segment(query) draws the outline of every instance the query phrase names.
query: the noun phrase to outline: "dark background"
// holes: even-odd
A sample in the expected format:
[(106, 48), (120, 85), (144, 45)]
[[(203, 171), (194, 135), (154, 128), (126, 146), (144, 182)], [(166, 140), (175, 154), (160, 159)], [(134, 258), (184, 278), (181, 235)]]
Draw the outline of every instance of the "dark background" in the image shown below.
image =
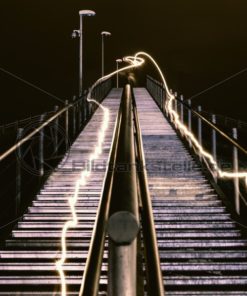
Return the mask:
[[(115, 69), (115, 59), (142, 50), (151, 54), (158, 62), (165, 74), (171, 88), (183, 94), (187, 98), (247, 67), (247, 0), (211, 0), (203, 1), (185, 0), (120, 1), (112, 0), (50, 0), (1, 0), (0, 5), (0, 35), (1, 39), (0, 56), (0, 66), (54, 94), (63, 99), (69, 99), (78, 91), (78, 40), (71, 40), (71, 31), (79, 27), (79, 19), (78, 10), (83, 9), (92, 9), (96, 11), (96, 17), (86, 17), (84, 24), (85, 53), (84, 57), (85, 81), (86, 86), (90, 85), (101, 75), (101, 43), (100, 32), (104, 30), (112, 32), (112, 37), (105, 39), (106, 59), (106, 73)], [(53, 105), (60, 104), (55, 99), (43, 94), (0, 72), (0, 123), (5, 123), (53, 109)], [(208, 92), (194, 99), (193, 104), (202, 104), (203, 109), (247, 121), (246, 109), (247, 91), (247, 71), (239, 76)], [(152, 67), (147, 65), (143, 69), (136, 72), (137, 85), (144, 85), (144, 75), (152, 72)]]

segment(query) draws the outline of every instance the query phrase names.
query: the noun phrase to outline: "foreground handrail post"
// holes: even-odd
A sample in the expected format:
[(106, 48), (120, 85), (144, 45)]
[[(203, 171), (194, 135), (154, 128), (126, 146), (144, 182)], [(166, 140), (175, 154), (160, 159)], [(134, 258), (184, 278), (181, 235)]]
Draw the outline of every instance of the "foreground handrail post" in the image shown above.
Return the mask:
[[(21, 147), (20, 145), (17, 149), (16, 154), (17, 152), (16, 169), (16, 188), (15, 213), (16, 217), (18, 216), (20, 212), (21, 200), (21, 168), (22, 158)], [(19, 140), (22, 138), (24, 129), (23, 128), (19, 128), (17, 132), (17, 140)]]
[(108, 294), (110, 296), (137, 296), (137, 278), (136, 274), (137, 268), (137, 238), (139, 229), (138, 199), (136, 182), (137, 174), (136, 176), (135, 153), (134, 138), (131, 88), (129, 84), (124, 89), (122, 100), (122, 118), (116, 162), (115, 172), (112, 190), (112, 199), (108, 224), (109, 244)]
[[(234, 187), (235, 205), (235, 209), (237, 214), (240, 215), (240, 204), (239, 187), (239, 179), (240, 178), (236, 177), (234, 179)], [(239, 168), (238, 153), (238, 149), (235, 147), (233, 147), (233, 172), (236, 173), (238, 172)], [(233, 138), (237, 140), (238, 138), (237, 128), (233, 128), (232, 131)]]
[[(39, 174), (41, 178), (44, 174), (44, 128), (40, 130), (39, 145)], [(42, 124), (44, 120), (45, 116), (45, 114), (42, 114), (40, 117), (40, 124)]]

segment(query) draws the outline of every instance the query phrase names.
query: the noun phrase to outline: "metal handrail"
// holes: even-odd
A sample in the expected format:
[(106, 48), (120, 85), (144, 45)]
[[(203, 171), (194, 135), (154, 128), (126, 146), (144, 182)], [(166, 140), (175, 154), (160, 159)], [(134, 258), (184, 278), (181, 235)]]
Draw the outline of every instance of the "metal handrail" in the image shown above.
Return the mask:
[[(213, 129), (228, 141), (235, 147), (245, 154), (246, 156), (247, 154), (247, 150), (243, 147), (231, 137), (229, 136), (224, 132), (220, 129), (213, 123), (196, 111), (190, 106), (183, 101), (175, 97), (175, 100), (182, 104), (185, 108), (191, 111), (191, 112), (202, 120)], [(153, 81), (156, 84), (163, 88), (163, 86), (160, 82), (149, 76), (147, 76), (148, 78), (149, 79)]]
[[(213, 162), (209, 161), (203, 154), (199, 153), (199, 159), (205, 166), (211, 175), (214, 187), (218, 190), (219, 186), (216, 184), (223, 174), (230, 178), (233, 183), (235, 208), (235, 211), (240, 218), (242, 209), (241, 198), (245, 205), (247, 200), (244, 200), (244, 196), (241, 192), (242, 189), (246, 189), (246, 187), (241, 186), (242, 180), (246, 176), (246, 172), (238, 169), (240, 168), (239, 161), (239, 152), (246, 157), (247, 153), (246, 149), (238, 143), (238, 133), (236, 128), (232, 128), (232, 137), (228, 135), (217, 126), (216, 125), (216, 116), (212, 114), (212, 122), (204, 117), (201, 113), (201, 106), (198, 106), (198, 112), (191, 107), (191, 102), (189, 99), (186, 104), (181, 95), (180, 100), (175, 93), (174, 98), (174, 111), (180, 113), (180, 122), (184, 123), (184, 108), (187, 108), (188, 120), (187, 118), (189, 132), (193, 132), (192, 125), (192, 115), (195, 115), (197, 121), (197, 131), (198, 135), (197, 140), (199, 145), (203, 148), (202, 127), (202, 123), (205, 123), (206, 127), (210, 127), (211, 133), (211, 139), (212, 150), (211, 154)], [(222, 171), (218, 162), (217, 149), (217, 135), (220, 135), (232, 148), (232, 172), (228, 174), (228, 171)], [(147, 79), (147, 88), (159, 107), (163, 113), (166, 108), (166, 90), (163, 84), (148, 76)], [(189, 145), (198, 155), (197, 145), (192, 145), (191, 137), (187, 137)], [(171, 115), (166, 112), (166, 116)], [(170, 119), (173, 124), (173, 121), (171, 117)], [(178, 107), (180, 108), (180, 112), (178, 111)], [(182, 132), (181, 136), (185, 136)], [(176, 123), (174, 127), (176, 128)]]
[(136, 103), (135, 99), (133, 94), (133, 106), (134, 120), (136, 132), (136, 142), (138, 158), (138, 171), (140, 187), (140, 191), (142, 206), (142, 220), (143, 234), (145, 249), (146, 264), (147, 278), (147, 286), (149, 294), (150, 295), (164, 296), (164, 287), (162, 273), (160, 266), (160, 260), (154, 221), (151, 199), (149, 191), (144, 151), (139, 120)]
[(5, 158), (15, 151), (26, 142), (32, 138), (32, 137), (38, 133), (45, 127), (55, 120), (58, 117), (65, 112), (71, 107), (72, 107), (72, 104), (69, 105), (65, 107), (54, 115), (48, 119), (42, 124), (32, 132), (22, 139), (17, 143), (1, 155), (0, 156), (0, 161), (4, 160)]
[(207, 119), (198, 112), (196, 111), (187, 104), (181, 100), (177, 98), (175, 99), (182, 104), (183, 104), (184, 107), (189, 110), (195, 115), (203, 121), (213, 129), (224, 138), (228, 141), (235, 147), (245, 154), (246, 156), (247, 154), (247, 150), (243, 147), (231, 137), (229, 136), (224, 132), (220, 129), (213, 123)]
[[(109, 159), (109, 163), (104, 182), (100, 203), (98, 210), (88, 254), (79, 296), (97, 296), (98, 294), (101, 269), (103, 258), (106, 235), (107, 229), (109, 237), (108, 243), (109, 253), (108, 295), (136, 295), (137, 286), (136, 282), (137, 236), (139, 229), (138, 196), (137, 181), (139, 176), (139, 183), (143, 210), (142, 211), (143, 233), (146, 255), (146, 268), (147, 274), (149, 295), (153, 295), (164, 296), (164, 290), (154, 223), (151, 201), (148, 188), (147, 178), (141, 133), (133, 92), (128, 84), (124, 89), (115, 126)], [(137, 173), (138, 164), (142, 164), (142, 170)], [(134, 136), (134, 129), (136, 132), (136, 139)], [(139, 159), (137, 165), (136, 158)]]
[(120, 130), (118, 147), (112, 191), (112, 198), (108, 223), (109, 247), (109, 253), (108, 295), (111, 296), (133, 296), (137, 295), (137, 240), (139, 229), (139, 211), (137, 183), (136, 157), (135, 152), (134, 131), (132, 105), (132, 99), (131, 86), (126, 84), (122, 96), (122, 120)]
[(114, 172), (113, 168), (115, 167), (116, 159), (116, 155), (119, 138), (119, 134), (122, 117), (122, 109), (120, 105), (114, 130), (113, 135), (113, 139), (110, 151), (109, 159), (108, 163), (109, 163), (108, 169), (105, 176), (103, 188), (95, 222), (86, 263), (79, 295), (82, 296), (98, 296), (99, 282), (103, 257), (105, 241), (106, 230), (109, 213), (113, 179)]
[[(67, 111), (72, 107), (79, 103), (83, 100), (83, 96), (80, 96), (78, 100), (70, 104), (65, 106), (65, 107), (56, 113), (48, 119), (32, 132), (22, 139), (21, 140), (6, 151), (0, 155), (0, 162), (10, 155), (12, 153), (15, 151), (26, 142), (32, 138), (32, 137), (38, 133), (45, 127), (55, 120), (56, 119), (61, 115)], [(107, 88), (105, 88), (105, 84), (107, 84), (110, 80), (105, 81), (96, 88), (100, 88), (102, 85), (104, 88), (103, 92), (101, 96), (102, 97), (104, 97), (107, 93)]]

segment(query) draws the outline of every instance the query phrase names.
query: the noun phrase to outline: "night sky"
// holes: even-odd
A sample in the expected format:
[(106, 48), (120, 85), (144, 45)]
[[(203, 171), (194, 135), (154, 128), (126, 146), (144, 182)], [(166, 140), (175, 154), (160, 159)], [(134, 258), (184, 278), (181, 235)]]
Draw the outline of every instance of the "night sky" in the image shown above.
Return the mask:
[[(85, 50), (84, 54), (85, 84), (89, 87), (101, 74), (101, 43), (100, 32), (104, 30), (112, 32), (112, 37), (105, 39), (106, 61), (106, 73), (115, 69), (115, 59), (142, 50), (151, 54), (158, 62), (165, 74), (171, 88), (183, 94), (187, 98), (247, 67), (247, 0), (210, 0), (206, 1), (182, 0), (149, 0), (140, 1), (92, 0), (88, 1), (78, 0), (36, 0), (2, 0), (0, 4), (0, 34), (1, 38), (0, 59), (0, 67), (12, 72), (17, 75), (64, 99), (70, 99), (78, 90), (78, 40), (71, 39), (71, 31), (79, 28), (79, 19), (78, 10), (83, 9), (91, 9), (96, 11), (96, 17), (86, 17), (84, 24), (84, 39)], [(5, 74), (0, 73), (1, 123), (5, 123), (50, 110), (59, 102), (9, 77)], [(207, 110), (247, 121), (246, 103), (247, 99), (247, 71), (222, 85), (198, 97), (193, 100), (194, 105), (200, 104)], [(145, 74), (153, 73), (152, 67), (147, 65), (136, 72), (137, 85), (143, 86)]]

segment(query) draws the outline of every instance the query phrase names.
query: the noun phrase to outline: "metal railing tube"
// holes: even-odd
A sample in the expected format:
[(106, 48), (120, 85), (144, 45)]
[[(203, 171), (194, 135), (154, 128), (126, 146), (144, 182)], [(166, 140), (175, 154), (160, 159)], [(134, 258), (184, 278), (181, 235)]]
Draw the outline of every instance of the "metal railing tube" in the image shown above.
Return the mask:
[(69, 108), (73, 105), (69, 105), (69, 106), (62, 109), (54, 115), (48, 119), (46, 121), (33, 131), (22, 139), (17, 143), (1, 155), (0, 156), (0, 161), (1, 161), (15, 151), (26, 142), (30, 140), (32, 137), (38, 133), (43, 130), (43, 128), (50, 124), (52, 122), (58, 117), (62, 114), (68, 109), (66, 108)]
[(109, 246), (108, 296), (137, 296), (137, 277), (136, 273), (137, 269), (137, 237), (139, 229), (138, 197), (136, 179), (137, 181), (135, 154), (133, 119), (132, 106), (132, 95), (130, 85), (126, 85), (123, 92), (122, 99), (122, 120), (120, 130), (118, 147), (112, 192), (112, 199), (108, 224)]
[(134, 120), (136, 131), (136, 147), (139, 161), (138, 166), (138, 173), (139, 179), (141, 200), (142, 206), (142, 224), (143, 232), (144, 246), (146, 261), (147, 287), (148, 291), (148, 295), (164, 296), (164, 287), (162, 274), (160, 266), (160, 260), (158, 248), (157, 239), (152, 208), (151, 199), (149, 192), (148, 182), (144, 152), (140, 126), (136, 104), (135, 100), (134, 98), (133, 103)]
[(98, 296), (99, 282), (105, 242), (105, 238), (111, 198), (112, 186), (114, 172), (113, 168), (115, 167), (116, 157), (117, 148), (119, 139), (119, 133), (122, 116), (121, 105), (120, 106), (113, 134), (113, 139), (108, 162), (108, 167), (103, 184), (103, 189), (101, 195), (100, 205), (99, 205), (98, 209), (91, 241), (88, 254), (81, 287), (79, 295), (82, 296)]

